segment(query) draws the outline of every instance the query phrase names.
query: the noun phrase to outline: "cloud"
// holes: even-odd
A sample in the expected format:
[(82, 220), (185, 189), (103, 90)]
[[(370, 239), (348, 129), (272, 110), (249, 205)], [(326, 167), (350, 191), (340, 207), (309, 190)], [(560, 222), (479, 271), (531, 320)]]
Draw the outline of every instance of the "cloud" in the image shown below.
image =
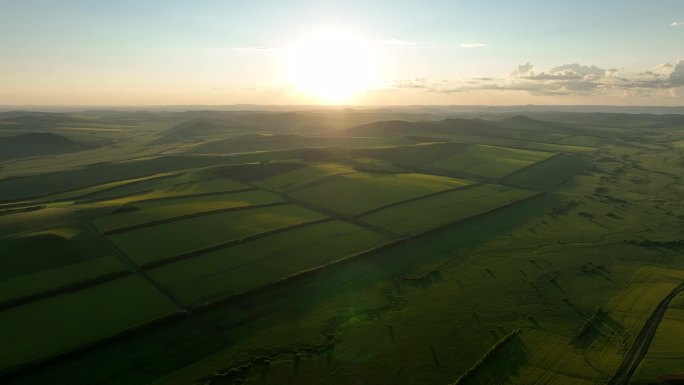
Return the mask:
[(675, 21), (670, 24), (671, 27), (679, 27), (684, 26), (684, 21), (678, 21), (680, 22)]
[(429, 88), (428, 80), (425, 78), (418, 77), (420, 78), (399, 80), (393, 81), (393, 88), (414, 88), (412, 89)]
[(391, 84), (393, 88), (423, 89), (427, 92), (444, 93), (462, 93), (496, 91), (503, 92), (523, 92), (533, 95), (570, 95), (593, 96), (636, 97), (658, 96), (677, 97), (684, 92), (684, 58), (674, 65), (666, 63), (654, 67), (654, 69), (636, 74), (624, 73), (615, 68), (602, 68), (595, 65), (584, 65), (577, 63), (565, 64), (538, 71), (532, 63), (519, 64), (510, 74), (497, 77), (473, 77), (457, 79), (430, 79), (422, 77), (395, 81)]
[(389, 39), (379, 42), (382, 44), (398, 46), (410, 46), (419, 44), (417, 42), (401, 40), (402, 39), (397, 39), (391, 38), (393, 39)]
[(529, 63), (518, 65), (514, 71), (510, 73), (511, 78), (512, 77), (522, 77), (531, 74), (534, 67), (531, 63), (527, 62)]
[(684, 59), (680, 59), (674, 67), (668, 79), (671, 84), (677, 86), (684, 86)]
[(463, 48), (476, 48), (485, 47), (488, 45), (484, 43), (464, 43), (460, 45)]
[(673, 64), (667, 63), (662, 63), (654, 68), (653, 71), (656, 75), (667, 75), (671, 74), (674, 68)]
[(536, 74), (530, 70), (533, 68), (527, 68), (526, 72), (517, 76), (535, 80), (576, 80), (580, 79), (593, 80), (606, 76), (609, 70), (602, 69), (595, 66), (583, 66), (574, 62), (573, 64), (566, 64), (561, 66), (553, 67), (548, 70)]

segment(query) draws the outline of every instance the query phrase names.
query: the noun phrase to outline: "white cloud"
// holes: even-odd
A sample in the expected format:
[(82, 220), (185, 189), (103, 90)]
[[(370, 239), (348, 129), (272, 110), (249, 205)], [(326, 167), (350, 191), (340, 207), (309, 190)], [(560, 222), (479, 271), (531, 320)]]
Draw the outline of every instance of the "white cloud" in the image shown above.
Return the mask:
[(666, 63), (660, 65), (649, 71), (636, 74), (624, 73), (614, 68), (605, 69), (594, 65), (583, 65), (574, 63), (551, 67), (544, 70), (538, 70), (530, 63), (519, 65), (509, 74), (497, 77), (474, 77), (455, 79), (438, 79), (418, 78), (394, 81), (393, 88), (406, 88), (423, 89), (427, 92), (443, 93), (498, 92), (525, 92), (532, 95), (568, 95), (630, 97), (648, 97), (652, 96), (669, 97), (680, 97), (684, 91), (684, 58), (674, 65)]
[(658, 76), (662, 75), (667, 76), (671, 74), (674, 68), (673, 64), (667, 63), (663, 63), (659, 65), (655, 67), (654, 67), (652, 72)]
[(675, 21), (670, 24), (671, 27), (677, 27), (684, 26), (684, 21), (678, 21), (680, 22)]
[(671, 84), (679, 86), (684, 86), (684, 59), (682, 59), (677, 62), (672, 71), (669, 77), (669, 80)]
[(464, 43), (460, 45), (463, 48), (476, 48), (485, 47), (488, 45), (484, 43)]
[(527, 76), (534, 73), (532, 71), (534, 67), (531, 63), (528, 62), (528, 63), (520, 65), (517, 66), (515, 70), (510, 73), (510, 76), (515, 77), (520, 77)]
[(523, 74), (519, 74), (518, 76), (523, 78), (535, 80), (577, 80), (581, 79), (586, 80), (596, 80), (605, 76), (608, 71), (594, 66), (584, 66), (574, 63), (554, 67), (536, 74), (530, 70)]

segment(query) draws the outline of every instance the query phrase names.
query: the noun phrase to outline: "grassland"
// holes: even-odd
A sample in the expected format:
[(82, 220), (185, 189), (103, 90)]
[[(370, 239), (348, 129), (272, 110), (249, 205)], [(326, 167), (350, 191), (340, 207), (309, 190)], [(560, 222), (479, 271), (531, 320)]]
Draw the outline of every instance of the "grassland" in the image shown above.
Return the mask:
[(101, 277), (121, 272), (126, 270), (126, 266), (117, 258), (113, 256), (96, 258), (64, 266), (18, 276), (13, 278), (0, 281), (0, 304), (50, 291), (54, 291), (69, 285), (73, 285), (81, 282), (94, 281)]
[[(144, 264), (214, 245), (279, 228), (322, 219), (323, 215), (292, 205), (283, 205), (275, 207), (258, 208), (225, 212), (216, 214), (204, 215), (157, 224), (146, 227), (107, 236), (114, 244), (134, 261), (139, 264)], [(149, 240), (160, 240), (160, 243), (153, 242)]]
[(85, 344), (110, 337), (125, 330), (177, 311), (176, 307), (152, 287), (139, 277), (127, 277), (84, 290), (54, 297), (4, 311), (0, 315), (0, 333), (4, 346), (11, 346), (13, 349), (2, 349), (0, 355), (0, 368), (5, 368), (55, 355), (63, 351), (73, 349)]
[(112, 231), (119, 228), (188, 215), (238, 207), (243, 207), (280, 202), (280, 197), (264, 191), (250, 191), (246, 192), (219, 194), (200, 197), (180, 198), (134, 203), (124, 206), (126, 209), (98, 218), (94, 222), (99, 231), (104, 232)]
[(684, 376), (684, 345), (683, 341), (684, 331), (684, 294), (679, 294), (671, 303), (665, 315), (658, 328), (657, 332), (648, 352), (635, 374), (630, 384), (647, 384), (659, 381), (663, 382), (681, 380)]
[(588, 166), (586, 159), (573, 155), (561, 154), (561, 155), (549, 158), (511, 174), (502, 180), (506, 183), (529, 188), (545, 190), (550, 190), (562, 184), (583, 170)]
[(419, 174), (386, 174), (354, 173), (328, 178), (321, 183), (299, 189), (289, 194), (292, 197), (305, 202), (346, 215), (357, 215), (384, 205), (395, 203), (404, 200), (464, 186), (471, 182), (443, 177)]
[(470, 147), (464, 151), (434, 163), (433, 167), (450, 172), (489, 178), (499, 178), (530, 165), (550, 157), (554, 153), (480, 145)]
[(509, 203), (531, 196), (529, 191), (504, 186), (484, 184), (457, 190), (418, 200), (394, 206), (362, 216), (360, 220), (399, 234), (409, 235), (426, 231), (467, 218)]
[(388, 239), (376, 233), (342, 222), (334, 221), (288, 231), (245, 243), (151, 270), (151, 276), (174, 293), (186, 304), (195, 305), (201, 302), (238, 294), (285, 278), (290, 275), (315, 268), (363, 251), (379, 245)]
[(297, 189), (320, 180), (324, 178), (336, 175), (349, 174), (354, 173), (353, 169), (347, 166), (335, 164), (315, 164), (310, 166), (276, 175), (272, 177), (258, 181), (256, 184), (269, 189), (283, 192)]
[[(621, 369), (655, 309), (684, 279), (682, 230), (681, 144), (684, 134), (669, 116), (601, 116), (538, 114), (535, 119), (525, 117), (472, 119), (414, 116), (412, 121), (392, 121), (393, 112), (366, 112), (338, 122), (320, 147), (312, 148), (301, 133), (323, 125), (319, 115), (204, 112), (157, 114), (83, 112), (88, 119), (55, 126), (78, 135), (94, 135), (114, 142), (99, 149), (100, 159), (89, 150), (42, 159), (21, 158), (0, 163), (0, 275), (0, 302), (25, 299), (0, 310), (0, 340), (12, 349), (0, 349), (0, 381), (9, 384), (300, 384), (304, 383), (481, 384), (608, 384)], [(632, 382), (640, 385), (674, 372), (679, 364), (680, 298), (672, 302), (650, 350)], [(335, 145), (334, 137), (364, 137)]]
[(111, 256), (111, 251), (103, 248), (100, 238), (80, 227), (60, 227), (13, 236), (3, 239), (0, 243), (0, 260), (4, 266), (0, 271), (0, 279), (6, 279), (61, 267), (101, 257)]

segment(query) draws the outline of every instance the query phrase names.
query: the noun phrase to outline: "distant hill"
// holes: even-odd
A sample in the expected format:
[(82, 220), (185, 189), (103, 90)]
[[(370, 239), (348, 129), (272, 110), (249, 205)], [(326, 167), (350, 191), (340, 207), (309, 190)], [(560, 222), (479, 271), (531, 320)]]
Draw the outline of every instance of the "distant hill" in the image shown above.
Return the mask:
[(211, 136), (229, 135), (255, 133), (264, 133), (278, 135), (324, 135), (328, 133), (338, 132), (360, 124), (399, 118), (411, 121), (418, 119), (430, 120), (435, 118), (428, 115), (418, 115), (380, 110), (374, 111), (339, 110), (324, 111), (316, 110), (312, 111), (274, 112), (236, 111), (191, 111), (172, 114), (176, 118), (182, 118), (189, 119), (168, 129), (163, 135), (151, 143), (156, 144), (164, 144), (178, 142), (193, 142), (202, 141)]
[(178, 142), (194, 142), (206, 140), (210, 137), (217, 137), (240, 133), (256, 133), (260, 132), (281, 134), (306, 133), (317, 133), (341, 129), (347, 126), (327, 116), (316, 116), (293, 112), (286, 113), (266, 113), (248, 114), (212, 113), (209, 117), (193, 119), (176, 125), (165, 132), (157, 139), (151, 143), (156, 144), (164, 144)]
[(6, 137), (0, 137), (0, 161), (11, 159), (33, 156), (50, 155), (67, 153), (80, 151), (92, 148), (91, 146), (75, 141), (60, 135), (49, 133), (32, 133)]
[(0, 112), (0, 128), (24, 129), (28, 130), (47, 129), (60, 126), (79, 125), (93, 123), (92, 120), (81, 117), (63, 113), (45, 113), (18, 111)]
[(202, 118), (195, 119), (178, 124), (165, 132), (158, 138), (151, 143), (154, 144), (162, 144), (178, 142), (189, 142), (202, 141), (211, 136), (224, 135), (242, 129), (241, 125), (229, 119)]
[(346, 130), (349, 135), (363, 136), (366, 135), (386, 135), (409, 134), (413, 135), (428, 134), (449, 134), (472, 135), (480, 135), (484, 133), (491, 133), (495, 130), (501, 131), (503, 129), (495, 122), (479, 119), (451, 118), (439, 121), (427, 121), (411, 122), (399, 120), (377, 122), (356, 126)]

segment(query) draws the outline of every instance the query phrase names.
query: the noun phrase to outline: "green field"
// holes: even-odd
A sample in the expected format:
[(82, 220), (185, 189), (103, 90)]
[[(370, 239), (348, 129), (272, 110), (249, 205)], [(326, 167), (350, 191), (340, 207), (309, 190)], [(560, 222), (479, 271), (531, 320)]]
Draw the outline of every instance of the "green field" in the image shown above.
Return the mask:
[(165, 173), (163, 174), (153, 175), (144, 177), (127, 179), (95, 185), (67, 192), (50, 195), (44, 199), (53, 201), (107, 196), (114, 196), (126, 193), (141, 191), (148, 189), (161, 183), (168, 178), (174, 179), (178, 178), (176, 173)]
[(289, 231), (203, 255), (157, 268), (150, 271), (151, 276), (174, 293), (186, 304), (193, 305), (205, 301), (237, 294), (283, 279), (290, 275), (333, 262), (341, 258), (366, 250), (387, 241), (383, 236), (343, 222), (335, 221)]
[(631, 384), (647, 384), (656, 381), (662, 376), (670, 376), (674, 378), (684, 379), (684, 294), (679, 294), (670, 304), (666, 313), (658, 328), (656, 335), (647, 354), (632, 379)]
[(462, 189), (390, 207), (361, 217), (363, 221), (399, 234), (406, 234), (419, 233), (446, 225), (518, 200), (522, 199), (531, 195), (529, 191), (496, 185), (479, 185)]
[(453, 173), (472, 175), (489, 178), (499, 178), (552, 156), (554, 153), (480, 145), (472, 146), (462, 152), (434, 163), (433, 167)]
[(1, 312), (0, 317), (0, 337), (4, 345), (13, 348), (0, 350), (0, 368), (5, 368), (55, 355), (60, 352), (76, 348), (88, 343), (113, 336), (123, 331), (177, 311), (177, 308), (149, 284), (139, 277), (127, 277), (87, 289), (50, 298)]
[(44, 292), (61, 288), (67, 285), (95, 280), (100, 277), (125, 270), (126, 266), (116, 257), (111, 256), (107, 257), (96, 258), (47, 270), (40, 271), (0, 281), (0, 304), (9, 300), (17, 299)]
[(329, 177), (334, 175), (349, 174), (355, 171), (347, 166), (335, 164), (315, 164), (310, 166), (287, 172), (258, 181), (257, 185), (273, 190), (284, 192), (294, 190), (318, 181), (323, 178)]
[(471, 182), (444, 177), (420, 174), (384, 174), (356, 173), (329, 178), (319, 184), (296, 190), (289, 195), (296, 199), (346, 215), (357, 215), (369, 210), (404, 200), (459, 187), (464, 186)]
[[(337, 108), (301, 111), (193, 110), (178, 106), (169, 111), (99, 110), (57, 113), (0, 112), (1, 137), (20, 133), (57, 133), (75, 144), (36, 155), (39, 145), (0, 163), (0, 342), (0, 384), (56, 384), (143, 385), (232, 384), (563, 385), (610, 384), (613, 377), (644, 385), (682, 373), (683, 296), (672, 301), (660, 325), (655, 325), (662, 303), (684, 280), (684, 204), (681, 116), (674, 114), (602, 114), (491, 108), (464, 113), (452, 106), (371, 109)], [(653, 341), (640, 339), (644, 330), (657, 332)]]
[(163, 220), (180, 216), (234, 207), (241, 207), (278, 202), (282, 200), (275, 195), (262, 191), (251, 191), (245, 192), (220, 194), (200, 197), (181, 198), (135, 203), (123, 207), (131, 207), (130, 211), (123, 210), (119, 213), (115, 213), (95, 219), (94, 223), (100, 232), (104, 232), (127, 226), (137, 225), (153, 221)]
[[(263, 232), (325, 218), (321, 214), (306, 210), (294, 205), (283, 205), (274, 207), (249, 209), (223, 213), (197, 216), (192, 218), (177, 220), (108, 236), (113, 243), (134, 261), (139, 264), (143, 264), (159, 260), (199, 249)], [(152, 238), (161, 242), (149, 242)]]
[(602, 139), (592, 136), (576, 135), (574, 136), (570, 136), (562, 139), (556, 142), (556, 143), (565, 145), (585, 147), (597, 147), (600, 143)]
[(4, 280), (38, 272), (54, 269), (94, 259), (111, 255), (112, 251), (104, 248), (101, 240), (96, 236), (80, 227), (62, 227), (4, 238), (0, 243), (0, 262), (4, 266), (0, 271), (0, 280)]
[(574, 155), (561, 154), (525, 168), (519, 171), (509, 175), (502, 180), (506, 183), (527, 188), (549, 190), (559, 186), (583, 170), (588, 166), (587, 160)]

